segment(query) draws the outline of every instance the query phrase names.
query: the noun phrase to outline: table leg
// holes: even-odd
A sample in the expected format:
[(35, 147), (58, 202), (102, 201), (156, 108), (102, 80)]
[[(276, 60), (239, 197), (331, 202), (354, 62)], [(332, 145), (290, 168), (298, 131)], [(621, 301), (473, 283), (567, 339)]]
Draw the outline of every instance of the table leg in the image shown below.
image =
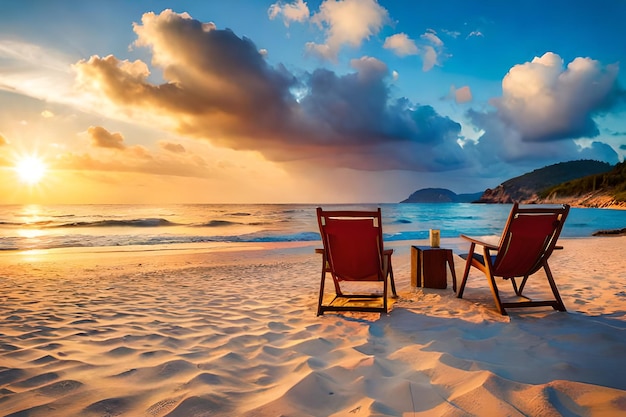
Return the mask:
[(450, 269), (452, 278), (453, 290), (456, 294), (457, 288), (457, 283), (455, 269), (454, 265), (453, 252), (450, 248), (448, 251), (447, 249), (447, 262)]

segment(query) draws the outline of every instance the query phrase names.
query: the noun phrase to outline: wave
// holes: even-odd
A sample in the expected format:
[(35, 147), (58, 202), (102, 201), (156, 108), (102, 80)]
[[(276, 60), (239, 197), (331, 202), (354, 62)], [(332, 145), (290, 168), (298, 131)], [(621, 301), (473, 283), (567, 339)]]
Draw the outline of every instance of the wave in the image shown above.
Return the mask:
[[(259, 205), (254, 208), (243, 206), (226, 209), (220, 206), (216, 209), (196, 206), (183, 210), (177, 206), (171, 210), (160, 207), (124, 206), (119, 214), (109, 207), (77, 207), (77, 214), (71, 213), (58, 215), (56, 209), (52, 216), (44, 212), (40, 217), (15, 215), (15, 208), (0, 208), (0, 251), (78, 247), (110, 247), (168, 245), (173, 244), (223, 242), (284, 242), (303, 241), (320, 242), (314, 206), (278, 208), (274, 206)], [(384, 229), (386, 241), (419, 240), (428, 239), (428, 227), (440, 228), (442, 238), (457, 238), (460, 233), (479, 236), (500, 234), (509, 213), (509, 207), (496, 205), (487, 207), (466, 205), (449, 205), (445, 211), (432, 211), (429, 205), (392, 205), (393, 210), (388, 210), (383, 222), (394, 227)], [(602, 229), (622, 229), (626, 220), (626, 212), (594, 209), (572, 209), (571, 215), (562, 232), (563, 237), (591, 236), (602, 224)]]
[(211, 220), (211, 221), (194, 225), (194, 227), (221, 227), (223, 226), (238, 225), (242, 223), (222, 220)]
[[(230, 237), (232, 240), (230, 241), (249, 242), (283, 242), (312, 241), (316, 241), (320, 240), (320, 236), (318, 232), (299, 232), (301, 233), (284, 234), (268, 235), (264, 234), (260, 235), (244, 235), (236, 237)], [(238, 240), (233, 240), (236, 238)]]
[(258, 232), (241, 235), (180, 235), (158, 234), (151, 235), (137, 234), (122, 235), (118, 234), (110, 235), (76, 235), (40, 236), (36, 238), (16, 237), (0, 237), (0, 251), (43, 249), (81, 247), (113, 247), (136, 246), (150, 246), (195, 243), (209, 243), (214, 242), (227, 243), (231, 242), (242, 243), (281, 242), (314, 241), (320, 241), (319, 232), (303, 232), (284, 234), (276, 233)]
[(87, 221), (66, 223), (55, 225), (54, 228), (73, 228), (96, 227), (153, 227), (176, 226), (177, 224), (161, 218), (139, 218), (141, 219), (119, 220), (109, 220)]

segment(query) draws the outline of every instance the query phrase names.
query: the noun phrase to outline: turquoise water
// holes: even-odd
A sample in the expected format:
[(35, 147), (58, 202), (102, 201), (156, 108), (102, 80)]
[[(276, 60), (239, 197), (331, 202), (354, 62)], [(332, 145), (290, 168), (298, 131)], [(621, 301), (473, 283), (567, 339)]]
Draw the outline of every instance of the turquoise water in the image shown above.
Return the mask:
[[(319, 241), (315, 211), (316, 205), (284, 204), (194, 205), (72, 205), (40, 206), (0, 205), (0, 250), (10, 250), (141, 245), (170, 245), (209, 242), (256, 242)], [(510, 211), (511, 205), (454, 204), (324, 205), (324, 208), (372, 209), (380, 206), (382, 210), (385, 239), (390, 241), (426, 239), (430, 228), (440, 229), (442, 238), (458, 237), (462, 233), (477, 236), (499, 234)], [(572, 208), (562, 233), (563, 237), (587, 237), (599, 230), (626, 228), (626, 211), (618, 210)]]

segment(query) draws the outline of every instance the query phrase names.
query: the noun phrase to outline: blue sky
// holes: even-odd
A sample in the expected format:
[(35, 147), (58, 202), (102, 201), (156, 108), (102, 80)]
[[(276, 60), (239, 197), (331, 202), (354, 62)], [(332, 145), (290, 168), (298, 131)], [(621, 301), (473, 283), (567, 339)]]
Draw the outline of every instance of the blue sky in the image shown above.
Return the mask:
[[(626, 47), (626, 1), (399, 1), (352, 0), (300, 1), (40, 1), (3, 2), (0, 26), (0, 164), (4, 178), (0, 203), (205, 202), (396, 202), (422, 187), (445, 187), (459, 193), (482, 191), (515, 176), (554, 163), (580, 159), (596, 159), (615, 164), (626, 156)], [(45, 176), (35, 183), (20, 182), (14, 168), (30, 154), (46, 164)]]

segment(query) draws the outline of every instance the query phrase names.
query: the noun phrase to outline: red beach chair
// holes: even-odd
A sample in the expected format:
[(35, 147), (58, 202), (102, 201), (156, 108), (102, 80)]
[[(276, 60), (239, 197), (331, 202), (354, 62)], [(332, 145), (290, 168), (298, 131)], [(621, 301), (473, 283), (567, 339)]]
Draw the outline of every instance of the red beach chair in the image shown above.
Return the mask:
[[(322, 254), (322, 267), (318, 309), (317, 315), (323, 315), (325, 311), (388, 312), (388, 282), (390, 283), (393, 296), (397, 298), (391, 261), (392, 249), (385, 250), (383, 244), (381, 209), (374, 211), (326, 211), (317, 207), (317, 217), (324, 249), (316, 249), (316, 253)], [(324, 291), (327, 274), (331, 275), (334, 285), (335, 293), (331, 300), (326, 303)], [(344, 287), (347, 282), (358, 283), (348, 292)], [(369, 288), (369, 292), (361, 291), (365, 287)]]
[[(503, 315), (507, 315), (506, 308), (550, 306), (559, 311), (566, 311), (548, 264), (548, 260), (556, 246), (557, 241), (570, 209), (569, 205), (564, 205), (557, 208), (542, 207), (522, 208), (515, 202), (511, 211), (498, 246), (463, 235), (461, 237), (471, 242), (469, 253), (461, 255), (466, 261), (466, 267), (457, 297), (462, 298), (463, 293), (471, 267), (475, 267), (484, 273), (487, 278), (498, 311)], [(526, 297), (522, 293), (529, 277), (540, 270), (544, 270), (554, 297), (552, 300), (534, 301)], [(502, 302), (500, 296), (495, 277), (500, 277), (511, 281), (515, 295), (527, 299), (523, 301), (509, 302)], [(476, 244), (483, 247), (483, 254), (475, 253)], [(516, 277), (524, 277), (518, 287)], [(497, 251), (496, 255), (491, 253)]]

